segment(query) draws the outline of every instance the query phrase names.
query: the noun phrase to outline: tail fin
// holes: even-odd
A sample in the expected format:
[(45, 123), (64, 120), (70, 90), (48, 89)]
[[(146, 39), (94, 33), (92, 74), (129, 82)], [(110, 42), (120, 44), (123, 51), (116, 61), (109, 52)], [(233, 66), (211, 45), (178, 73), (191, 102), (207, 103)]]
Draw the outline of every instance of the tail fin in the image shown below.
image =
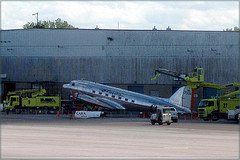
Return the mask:
[(183, 87), (179, 88), (169, 99), (169, 102), (181, 107), (188, 109), (190, 112), (192, 104), (193, 103), (192, 98), (193, 98), (192, 93), (192, 89), (188, 89), (187, 87)]

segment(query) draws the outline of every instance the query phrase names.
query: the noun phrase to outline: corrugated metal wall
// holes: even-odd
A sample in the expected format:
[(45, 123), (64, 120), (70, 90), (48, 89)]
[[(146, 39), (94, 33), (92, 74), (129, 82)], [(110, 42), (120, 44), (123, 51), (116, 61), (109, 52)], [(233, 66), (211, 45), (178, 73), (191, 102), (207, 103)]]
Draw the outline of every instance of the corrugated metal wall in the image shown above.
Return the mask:
[[(160, 66), (179, 72), (189, 73), (195, 66), (201, 66), (205, 68), (205, 79), (207, 82), (220, 83), (224, 84), (233, 82), (238, 80), (237, 68), (238, 64), (237, 60), (230, 57), (195, 58), (189, 57), (112, 57), (20, 57), (16, 56), (12, 57), (7, 57), (2, 57), (2, 65), (3, 73), (7, 73), (7, 80), (11, 81), (22, 82), (44, 81), (67, 82), (76, 79), (84, 79), (102, 83), (131, 84), (156, 84), (156, 81), (151, 81), (151, 78), (154, 77), (154, 70)], [(173, 78), (164, 75), (157, 80), (157, 84), (174, 84)]]
[(204, 66), (206, 81), (215, 83), (224, 84), (232, 82), (239, 81), (239, 33), (235, 32), (209, 32), (187, 31), (144, 31), (98, 30), (67, 30), (31, 29), (29, 30), (16, 30), (2, 31), (1, 36), (1, 50), (2, 72), (7, 74), (7, 78), (3, 81), (26, 82), (43, 81), (67, 82), (76, 79), (84, 79), (102, 83), (117, 84), (172, 84), (176, 83), (171, 77), (163, 76), (156, 81), (150, 81), (154, 74), (154, 70), (160, 66), (178, 72), (188, 73), (192, 71), (194, 67)]

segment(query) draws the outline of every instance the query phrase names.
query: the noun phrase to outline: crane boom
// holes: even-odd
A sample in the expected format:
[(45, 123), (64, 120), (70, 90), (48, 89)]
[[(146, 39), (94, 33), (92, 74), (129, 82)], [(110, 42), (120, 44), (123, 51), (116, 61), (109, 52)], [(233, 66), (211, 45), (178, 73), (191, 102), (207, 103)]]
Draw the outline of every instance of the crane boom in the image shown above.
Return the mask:
[(224, 85), (221, 85), (212, 83), (204, 82), (204, 69), (202, 68), (196, 68), (195, 67), (194, 72), (190, 73), (189, 74), (188, 76), (184, 77), (180, 74), (176, 72), (165, 69), (160, 67), (159, 69), (155, 70), (155, 77), (150, 80), (155, 80), (162, 74), (169, 76), (171, 76), (177, 78), (186, 82), (188, 84), (186, 85), (188, 88), (195, 89), (202, 87), (214, 88), (219, 89), (223, 89), (232, 86), (239, 87), (239, 83), (232, 83)]

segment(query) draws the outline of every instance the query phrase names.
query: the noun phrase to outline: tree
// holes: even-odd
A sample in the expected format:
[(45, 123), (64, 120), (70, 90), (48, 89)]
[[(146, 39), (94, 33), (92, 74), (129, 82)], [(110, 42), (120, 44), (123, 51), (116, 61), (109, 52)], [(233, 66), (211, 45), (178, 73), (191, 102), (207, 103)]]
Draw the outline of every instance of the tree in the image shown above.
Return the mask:
[(25, 29), (34, 28), (57, 28), (66, 29), (77, 28), (67, 23), (69, 22), (65, 21), (64, 21), (59, 18), (54, 21), (39, 21), (38, 24), (37, 24), (33, 22), (30, 23), (29, 21), (27, 24), (23, 25), (24, 30)]
[(224, 30), (222, 31), (240, 31), (239, 27), (235, 26), (232, 30), (232, 28), (227, 28)]

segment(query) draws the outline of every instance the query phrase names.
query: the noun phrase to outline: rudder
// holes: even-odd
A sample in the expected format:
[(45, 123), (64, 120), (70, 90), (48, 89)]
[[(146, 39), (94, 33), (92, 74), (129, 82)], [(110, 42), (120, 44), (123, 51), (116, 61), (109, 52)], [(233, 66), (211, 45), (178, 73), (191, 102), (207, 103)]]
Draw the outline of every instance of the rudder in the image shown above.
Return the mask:
[(188, 88), (184, 86), (184, 87), (179, 88), (169, 99), (169, 102), (174, 104), (178, 106), (181, 106), (185, 108), (191, 109), (192, 104), (193, 102), (192, 97), (193, 99), (192, 93), (193, 95), (192, 89), (188, 89)]

